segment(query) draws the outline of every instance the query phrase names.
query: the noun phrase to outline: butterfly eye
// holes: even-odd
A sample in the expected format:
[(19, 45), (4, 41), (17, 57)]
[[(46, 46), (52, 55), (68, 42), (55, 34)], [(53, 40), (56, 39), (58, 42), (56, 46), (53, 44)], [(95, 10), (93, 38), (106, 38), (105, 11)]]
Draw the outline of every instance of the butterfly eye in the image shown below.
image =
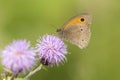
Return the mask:
[(83, 22), (86, 20), (83, 18), (81, 18), (80, 21)]
[(57, 29), (56, 32), (60, 32), (61, 30), (62, 29)]

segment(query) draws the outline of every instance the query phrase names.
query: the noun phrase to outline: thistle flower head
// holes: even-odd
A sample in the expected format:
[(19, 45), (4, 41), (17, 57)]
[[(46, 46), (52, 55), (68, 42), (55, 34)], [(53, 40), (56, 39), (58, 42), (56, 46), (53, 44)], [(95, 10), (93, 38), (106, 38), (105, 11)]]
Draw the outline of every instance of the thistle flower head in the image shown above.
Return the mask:
[(13, 41), (10, 45), (6, 46), (4, 50), (2, 52), (2, 63), (5, 68), (6, 69), (11, 70), (14, 74), (15, 75), (16, 75), (20, 72), (26, 72), (26, 71), (31, 69), (35, 63), (35, 49), (34, 51), (31, 47), (30, 49), (30, 43), (25, 40), (15, 40), (17, 41)]
[(65, 54), (66, 56), (67, 52), (67, 48), (62, 40), (57, 37), (56, 37), (52, 35), (47, 35), (43, 36), (43, 37), (38, 39), (37, 42), (38, 42), (37, 46), (37, 50), (39, 55), (39, 58), (42, 64), (45, 65), (51, 66), (56, 65), (60, 65), (58, 64), (66, 60)]

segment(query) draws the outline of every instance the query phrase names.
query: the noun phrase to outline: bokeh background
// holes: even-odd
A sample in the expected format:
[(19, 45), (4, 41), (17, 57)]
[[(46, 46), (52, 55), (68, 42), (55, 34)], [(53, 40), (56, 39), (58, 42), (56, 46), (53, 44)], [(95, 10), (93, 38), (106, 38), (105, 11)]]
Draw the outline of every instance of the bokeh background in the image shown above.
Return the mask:
[[(120, 4), (120, 0), (0, 0), (0, 48), (1, 50), (14, 39), (25, 39), (30, 40), (33, 45), (33, 47), (36, 43), (36, 39), (40, 36), (44, 35), (45, 34), (52, 34), (57, 35), (56, 33), (56, 29), (62, 27), (63, 23), (73, 16), (77, 15), (78, 14), (86, 12), (92, 14), (93, 18), (91, 26), (91, 30), (92, 34), (89, 46), (85, 49), (82, 50), (78, 48), (78, 47), (67, 42), (65, 42), (68, 47), (68, 51), (72, 54), (67, 55), (67, 57), (68, 61), (63, 65), (58, 66), (60, 67), (47, 68), (47, 70), (42, 70), (37, 73), (33, 76), (32, 75), (31, 80), (49, 80), (47, 79), (54, 80), (120, 80)], [(3, 68), (1, 64), (0, 65), (0, 72), (2, 72)]]

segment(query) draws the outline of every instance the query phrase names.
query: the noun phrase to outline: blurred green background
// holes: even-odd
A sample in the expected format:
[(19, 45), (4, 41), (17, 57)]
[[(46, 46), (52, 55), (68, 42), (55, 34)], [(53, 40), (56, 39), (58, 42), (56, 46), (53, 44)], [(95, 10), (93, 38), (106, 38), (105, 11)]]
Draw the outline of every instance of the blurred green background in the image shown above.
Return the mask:
[[(92, 34), (90, 43), (88, 47), (86, 49), (82, 50), (78, 48), (78, 47), (67, 42), (66, 43), (68, 46), (68, 50), (71, 54), (67, 55), (68, 61), (63, 65), (58, 66), (60, 67), (47, 68), (47, 70), (42, 70), (37, 73), (33, 76), (32, 75), (31, 80), (49, 80), (47, 79), (54, 80), (120, 80), (120, 27), (120, 0), (0, 0), (0, 48), (1, 50), (14, 39), (25, 39), (30, 40), (33, 45), (35, 45), (36, 41), (37, 38), (45, 34), (53, 34), (57, 35), (55, 31), (58, 28), (62, 27), (63, 23), (73, 16), (78, 15), (76, 14), (87, 12), (91, 14), (92, 14), (93, 18), (91, 26), (91, 30)], [(0, 71), (1, 73), (3, 69), (1, 63), (0, 66)], [(52, 27), (55, 26), (56, 28)]]

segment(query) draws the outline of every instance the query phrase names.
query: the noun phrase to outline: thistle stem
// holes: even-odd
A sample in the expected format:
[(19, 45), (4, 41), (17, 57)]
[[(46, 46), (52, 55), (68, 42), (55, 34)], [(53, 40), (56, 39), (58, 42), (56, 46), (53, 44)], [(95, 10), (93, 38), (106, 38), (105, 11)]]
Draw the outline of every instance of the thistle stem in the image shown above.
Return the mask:
[(24, 80), (26, 80), (32, 76), (34, 74), (40, 70), (41, 70), (42, 66), (42, 64), (40, 64), (36, 69), (32, 71), (26, 76), (25, 76)]

